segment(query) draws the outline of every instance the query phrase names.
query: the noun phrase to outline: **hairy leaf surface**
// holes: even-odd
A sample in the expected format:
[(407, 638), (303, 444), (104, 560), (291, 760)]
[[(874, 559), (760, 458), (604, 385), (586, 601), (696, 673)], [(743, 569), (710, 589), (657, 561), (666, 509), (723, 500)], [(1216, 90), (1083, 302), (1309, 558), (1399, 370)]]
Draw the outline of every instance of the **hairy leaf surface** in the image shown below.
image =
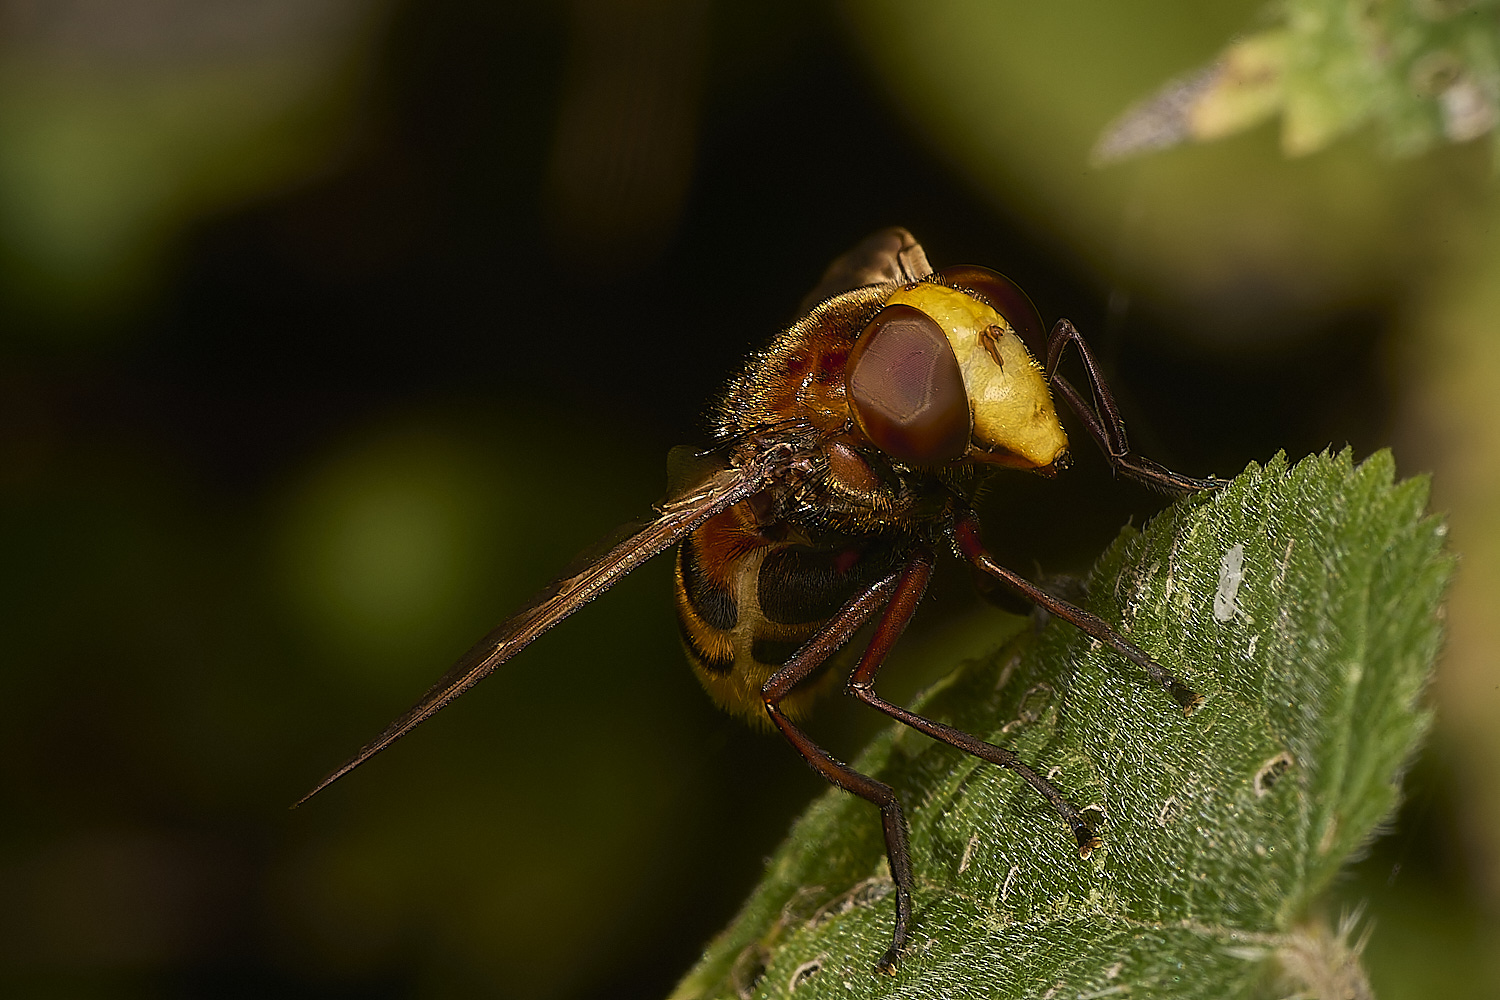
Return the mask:
[(923, 697), (924, 712), (1018, 751), (1047, 774), (1078, 804), (1100, 812), (1103, 848), (1080, 860), (1070, 832), (1022, 780), (910, 731), (893, 729), (874, 742), (857, 766), (894, 786), (908, 810), (917, 883), (913, 943), (894, 977), (875, 976), (873, 964), (889, 943), (894, 910), (877, 811), (862, 799), (830, 791), (799, 820), (741, 914), (678, 989), (678, 997), (782, 996), (1213, 997), (1260, 995), (1278, 975), (1276, 958), (1309, 945), (1297, 924), (1351, 853), (1368, 840), (1398, 802), (1398, 777), (1431, 719), (1419, 699), (1440, 642), (1439, 604), (1451, 566), (1439, 519), (1424, 516), (1426, 481), (1393, 482), (1393, 461), (1385, 452), (1356, 467), (1347, 453), (1250, 467), (1218, 494), (1180, 501), (1139, 532), (1127, 528), (1092, 570), (1088, 606), (1207, 696), (1203, 707), (1187, 718), (1137, 670), (1060, 620), (1023, 635), (986, 659), (967, 663)]

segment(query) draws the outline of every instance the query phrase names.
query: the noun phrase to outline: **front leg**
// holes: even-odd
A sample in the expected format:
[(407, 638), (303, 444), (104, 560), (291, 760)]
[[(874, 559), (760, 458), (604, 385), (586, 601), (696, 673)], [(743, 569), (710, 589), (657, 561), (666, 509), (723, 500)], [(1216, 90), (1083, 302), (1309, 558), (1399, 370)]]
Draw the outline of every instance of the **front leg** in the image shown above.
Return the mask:
[[(1181, 475), (1149, 459), (1131, 452), (1123, 420), (1112, 394), (1087, 343), (1070, 321), (1062, 318), (1054, 327), (1048, 341), (1047, 376), (1050, 384), (1084, 424), (1100, 450), (1116, 471), (1156, 489), (1175, 494), (1185, 494), (1221, 487), (1225, 481), (1214, 478), (1200, 479)], [(1074, 387), (1056, 371), (1068, 344), (1076, 346), (1097, 406), (1090, 405)]]
[(984, 546), (977, 517), (970, 510), (961, 510), (956, 514), (950, 530), (959, 552), (976, 567), (1006, 584), (1030, 602), (1065, 620), (1142, 668), (1153, 681), (1165, 690), (1186, 714), (1190, 714), (1202, 704), (1203, 698), (1138, 647), (1127, 641), (1096, 615), (1052, 595), (997, 563)]

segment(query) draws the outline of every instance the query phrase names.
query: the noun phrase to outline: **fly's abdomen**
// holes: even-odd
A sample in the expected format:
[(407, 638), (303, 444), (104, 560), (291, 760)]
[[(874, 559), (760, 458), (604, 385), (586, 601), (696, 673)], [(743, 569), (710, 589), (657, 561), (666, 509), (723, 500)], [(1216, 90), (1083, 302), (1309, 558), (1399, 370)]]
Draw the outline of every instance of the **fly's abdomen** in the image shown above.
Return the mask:
[[(893, 562), (885, 550), (868, 546), (824, 548), (771, 540), (747, 528), (743, 512), (730, 510), (706, 523), (683, 542), (678, 549), (675, 576), (676, 607), (685, 650), (696, 675), (717, 705), (760, 725), (768, 722), (760, 692), (766, 680), (791, 658), (846, 601), (886, 571)], [(842, 658), (833, 656), (781, 703), (783, 710), (794, 716), (805, 714), (812, 702), (838, 680)]]

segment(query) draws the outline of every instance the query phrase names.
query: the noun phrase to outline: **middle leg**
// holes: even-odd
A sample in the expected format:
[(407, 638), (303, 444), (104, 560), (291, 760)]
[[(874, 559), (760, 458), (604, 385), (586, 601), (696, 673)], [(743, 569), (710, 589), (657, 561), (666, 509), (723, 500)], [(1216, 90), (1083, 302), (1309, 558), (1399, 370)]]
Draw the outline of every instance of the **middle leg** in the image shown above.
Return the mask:
[(1110, 647), (1122, 656), (1141, 667), (1156, 684), (1166, 691), (1186, 714), (1191, 714), (1203, 703), (1203, 698), (1141, 649), (1123, 638), (1098, 616), (1050, 594), (997, 563), (983, 544), (978, 520), (972, 511), (962, 510), (956, 514), (951, 530), (953, 538), (963, 556), (975, 566), (1009, 586), (1026, 599), (1050, 613), (1069, 622), (1091, 637)]
[(908, 829), (901, 805), (893, 789), (839, 761), (822, 749), (786, 716), (779, 705), (786, 695), (836, 652), (867, 621), (886, 603), (896, 589), (899, 575), (894, 572), (852, 597), (815, 635), (763, 684), (761, 693), (765, 708), (773, 724), (817, 773), (836, 786), (863, 798), (880, 808), (887, 856), (896, 898), (896, 916), (891, 945), (877, 962), (877, 971), (892, 975), (909, 935), (914, 881), (910, 857)]
[(877, 625), (875, 633), (846, 685), (849, 693), (899, 722), (986, 762), (1012, 770), (1044, 797), (1073, 832), (1081, 857), (1087, 857), (1100, 842), (1092, 827), (1084, 821), (1080, 812), (1058, 789), (1010, 749), (992, 744), (946, 724), (934, 721), (882, 699), (874, 689), (875, 679), (886, 657), (909, 623), (924, 593), (933, 568), (931, 554), (922, 552), (908, 564), (896, 586), (896, 590)]

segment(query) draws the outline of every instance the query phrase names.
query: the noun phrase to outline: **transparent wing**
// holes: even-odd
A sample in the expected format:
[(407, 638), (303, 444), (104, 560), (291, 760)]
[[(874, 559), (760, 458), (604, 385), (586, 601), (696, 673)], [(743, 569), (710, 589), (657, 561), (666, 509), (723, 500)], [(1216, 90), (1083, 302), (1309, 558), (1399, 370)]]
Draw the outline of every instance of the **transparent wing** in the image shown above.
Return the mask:
[(900, 227), (891, 227), (876, 232), (833, 261), (817, 284), (803, 299), (799, 307), (798, 316), (804, 315), (821, 302), (839, 293), (874, 284), (915, 282), (933, 272), (922, 248), (909, 231)]
[(645, 561), (667, 549), (712, 516), (760, 491), (774, 474), (790, 462), (791, 450), (772, 447), (742, 467), (718, 467), (696, 486), (678, 493), (662, 504), (656, 516), (632, 530), (628, 529), (601, 555), (572, 569), (478, 642), (406, 713), (313, 788), (297, 806), (387, 747), (499, 667), (543, 633), (608, 588)]

